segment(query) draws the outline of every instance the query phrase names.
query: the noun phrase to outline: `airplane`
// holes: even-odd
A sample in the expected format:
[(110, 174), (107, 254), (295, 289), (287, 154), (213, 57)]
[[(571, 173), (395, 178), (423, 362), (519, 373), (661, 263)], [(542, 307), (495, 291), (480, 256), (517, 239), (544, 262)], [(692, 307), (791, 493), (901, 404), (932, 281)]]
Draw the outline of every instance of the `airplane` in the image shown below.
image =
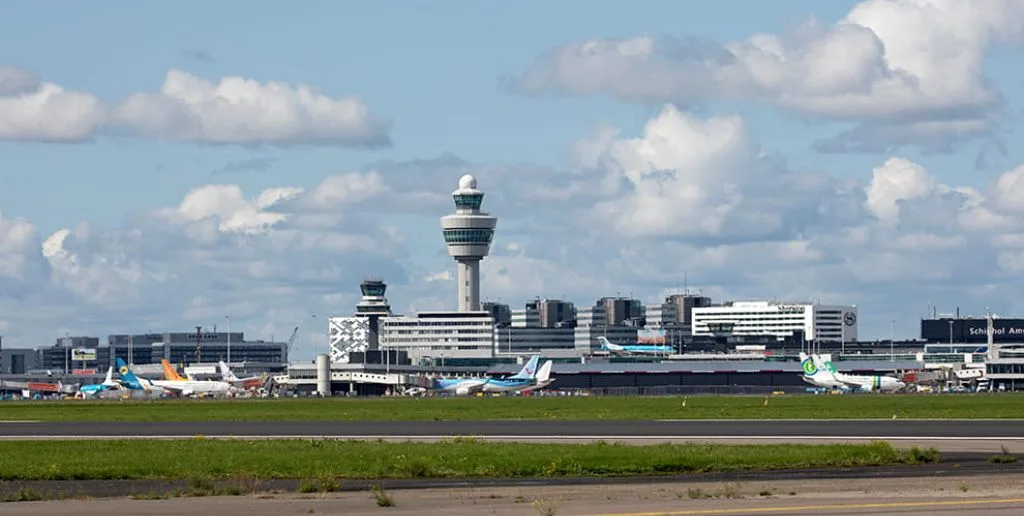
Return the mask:
[(870, 376), (862, 375), (854, 375), (838, 372), (831, 361), (823, 361), (819, 355), (816, 354), (811, 357), (818, 369), (822, 369), (826, 371), (836, 380), (844, 384), (847, 388), (870, 392), (874, 391), (885, 392), (893, 392), (901, 390), (906, 387), (905, 383), (894, 377), (882, 375), (874, 375)]
[[(426, 388), (428, 390), (434, 390), (446, 392), (453, 392), (457, 396), (464, 396), (480, 392), (484, 392), (485, 385), (496, 379), (488, 377), (482, 378), (442, 378), (434, 379), (431, 386)], [(534, 355), (516, 375), (503, 379), (504, 381), (523, 380), (532, 380), (536, 375), (536, 369), (539, 359), (539, 355)], [(499, 384), (495, 384), (491, 389), (497, 389)], [(499, 391), (489, 391), (492, 392), (501, 392)]]
[(600, 342), (602, 351), (608, 351), (614, 354), (622, 356), (638, 354), (656, 354), (661, 355), (674, 353), (674, 349), (670, 346), (662, 345), (621, 345), (612, 343), (602, 335), (596, 338)]
[(180, 376), (176, 369), (171, 365), (167, 359), (161, 359), (161, 364), (164, 374), (164, 379), (168, 381), (191, 381), (193, 378), (184, 378)]
[(830, 371), (818, 368), (813, 359), (801, 351), (800, 356), (802, 371), (802, 377), (803, 381), (816, 387), (831, 389), (841, 389), (846, 388), (846, 385), (835, 378)]
[(236, 376), (225, 362), (219, 360), (219, 367), (221, 371), (223, 381), (228, 382), (237, 387), (246, 388), (253, 388), (262, 386), (265, 381), (265, 376), (262, 375), (249, 377), (242, 379)]
[(79, 387), (78, 395), (81, 395), (82, 398), (86, 398), (94, 396), (104, 391), (113, 390), (126, 390), (125, 386), (118, 382), (113, 380), (113, 366), (109, 366), (107, 371), (105, 380), (102, 383), (98, 384), (83, 385)]
[(549, 385), (555, 381), (550, 376), (553, 363), (551, 360), (547, 360), (540, 368), (532, 378), (520, 378), (512, 377), (504, 379), (489, 378), (483, 388), (483, 392), (526, 392), (541, 389)]
[(121, 383), (131, 390), (136, 391), (141, 390), (154, 395), (161, 395), (167, 393), (168, 390), (156, 385), (150, 380), (135, 376), (126, 363), (122, 358), (116, 358), (115, 362), (120, 376)]
[[(223, 394), (237, 390), (227, 382), (213, 381), (171, 380), (155, 380), (141, 379), (135, 376), (120, 357), (116, 361), (121, 377), (128, 382), (130, 388), (134, 385), (138, 388), (156, 392), (168, 392), (184, 396), (189, 396), (195, 394)], [(176, 372), (164, 359), (164, 371), (167, 376), (169, 368), (177, 376)]]

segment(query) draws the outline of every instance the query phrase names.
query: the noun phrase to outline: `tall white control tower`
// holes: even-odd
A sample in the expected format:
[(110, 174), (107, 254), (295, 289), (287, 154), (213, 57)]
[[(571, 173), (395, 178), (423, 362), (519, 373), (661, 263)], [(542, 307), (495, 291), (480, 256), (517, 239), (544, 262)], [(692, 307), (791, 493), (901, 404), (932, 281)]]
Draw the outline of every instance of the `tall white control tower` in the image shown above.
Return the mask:
[(458, 189), (452, 193), (457, 212), (440, 218), (444, 239), (447, 246), (449, 256), (454, 257), (457, 263), (458, 299), (458, 311), (480, 311), (480, 260), (488, 255), (496, 224), (497, 218), (480, 211), (484, 193), (477, 189), (477, 181), (472, 175), (466, 174), (459, 179)]

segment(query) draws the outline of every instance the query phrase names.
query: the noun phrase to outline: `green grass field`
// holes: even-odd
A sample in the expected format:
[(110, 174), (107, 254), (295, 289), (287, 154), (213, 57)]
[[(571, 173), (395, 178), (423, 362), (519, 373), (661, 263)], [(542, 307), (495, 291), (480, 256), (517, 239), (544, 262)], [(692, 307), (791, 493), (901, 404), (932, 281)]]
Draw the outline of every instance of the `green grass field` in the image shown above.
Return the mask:
[(277, 440), (273, 441), (211, 440), (198, 438), (178, 441), (108, 441), (72, 442), (62, 441), (0, 442), (0, 480), (169, 479), (213, 479), (236, 478), (277, 479), (327, 478), (356, 479), (407, 478), (488, 478), (642, 475), (908, 464), (939, 461), (938, 452), (917, 450), (903, 451), (881, 442), (859, 445), (667, 445), (633, 446), (607, 443), (565, 444), (485, 443), (461, 438), (439, 443), (388, 443), (372, 441)]
[(687, 396), (684, 408), (682, 396), (660, 397), (500, 397), (478, 398), (378, 398), (119, 401), (0, 402), (0, 420), (83, 421), (250, 421), (377, 420), (634, 420), (671, 418), (690, 419), (820, 419), (892, 418), (894, 414), (901, 419), (991, 418), (1024, 418), (1024, 395), (1012, 394), (950, 395), (882, 395), (859, 394), (836, 396), (809, 396), (805, 395), (769, 397), (766, 407), (764, 396)]

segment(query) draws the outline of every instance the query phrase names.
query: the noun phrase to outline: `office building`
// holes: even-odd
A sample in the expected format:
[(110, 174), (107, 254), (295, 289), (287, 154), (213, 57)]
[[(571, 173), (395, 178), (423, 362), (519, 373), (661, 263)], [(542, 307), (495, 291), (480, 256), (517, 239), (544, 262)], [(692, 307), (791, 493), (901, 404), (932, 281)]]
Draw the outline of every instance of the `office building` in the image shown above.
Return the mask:
[(0, 348), (0, 375), (23, 375), (32, 370), (40, 369), (39, 362), (39, 353), (34, 349), (6, 348)]
[(205, 363), (215, 363), (228, 360), (228, 347), (230, 346), (232, 363), (248, 362), (278, 364), (288, 362), (288, 344), (282, 342), (246, 341), (243, 332), (203, 332), (200, 327), (196, 332), (178, 332), (135, 334), (112, 334), (108, 336), (108, 347), (111, 355), (109, 364), (113, 363), (114, 357), (120, 357), (134, 364), (158, 364), (163, 358), (177, 365)]
[(735, 301), (716, 306), (695, 307), (691, 309), (692, 319), (692, 332), (694, 336), (719, 336), (715, 325), (727, 326), (730, 334), (737, 336), (774, 336), (780, 339), (797, 337), (802, 331), (804, 340), (815, 340), (821, 342), (851, 342), (857, 340), (857, 307), (852, 305), (833, 305), (786, 303), (771, 301)]
[(380, 343), (383, 350), (405, 351), (413, 363), (423, 359), (446, 358), (493, 358), (495, 354), (495, 339), (494, 320), (490, 313), (483, 311), (432, 311), (416, 313), (411, 315), (385, 317), (381, 319)]

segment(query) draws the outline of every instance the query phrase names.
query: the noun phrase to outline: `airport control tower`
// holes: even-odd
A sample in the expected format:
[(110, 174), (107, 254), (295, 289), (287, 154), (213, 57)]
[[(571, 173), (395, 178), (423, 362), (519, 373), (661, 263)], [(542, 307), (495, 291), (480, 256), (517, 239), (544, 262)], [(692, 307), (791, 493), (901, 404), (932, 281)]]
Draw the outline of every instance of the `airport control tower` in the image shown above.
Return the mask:
[(458, 311), (480, 311), (480, 260), (488, 255), (496, 224), (497, 218), (480, 211), (484, 193), (477, 189), (477, 180), (471, 175), (467, 174), (460, 178), (458, 188), (452, 193), (457, 212), (440, 218), (444, 239), (447, 246), (449, 256), (454, 257), (457, 263), (458, 299)]

